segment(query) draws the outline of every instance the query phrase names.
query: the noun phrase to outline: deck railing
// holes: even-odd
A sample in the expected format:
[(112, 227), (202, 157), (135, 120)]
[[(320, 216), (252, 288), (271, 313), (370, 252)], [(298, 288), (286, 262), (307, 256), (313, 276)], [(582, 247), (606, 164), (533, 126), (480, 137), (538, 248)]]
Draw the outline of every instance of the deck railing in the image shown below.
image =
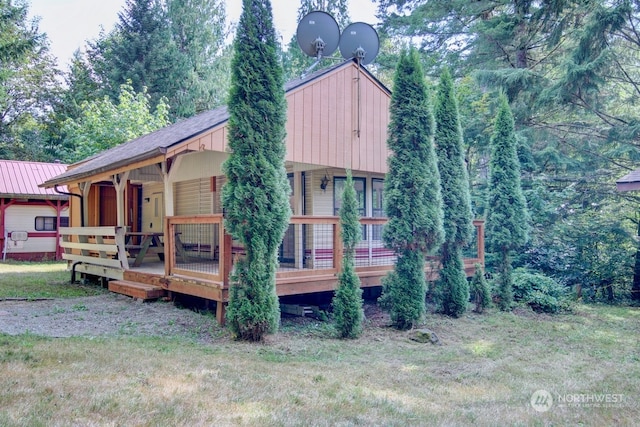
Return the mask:
[(59, 228), (60, 240), (60, 246), (64, 251), (61, 257), (72, 265), (72, 281), (74, 281), (76, 270), (82, 272), (115, 279), (121, 279), (125, 270), (130, 269), (125, 249), (125, 237), (126, 229), (122, 227), (104, 226), (106, 227), (63, 227)]
[(165, 233), (165, 275), (181, 275), (214, 281), (223, 282), (231, 268), (232, 253), (229, 236), (224, 233), (222, 213), (215, 215), (189, 216), (175, 216), (167, 218), (167, 229)]
[[(227, 284), (229, 274), (236, 258), (244, 255), (244, 248), (224, 232), (223, 215), (184, 216), (168, 217), (165, 239), (165, 273), (169, 276), (173, 275), (193, 277)], [(340, 270), (343, 257), (339, 218), (334, 216), (293, 216), (279, 251), (279, 264), (277, 279), (288, 280), (302, 277), (311, 279), (315, 276), (336, 275)], [(356, 271), (362, 274), (373, 274), (391, 270), (397, 258), (392, 250), (385, 248), (382, 241), (382, 233), (386, 218), (362, 218), (362, 239), (356, 249), (355, 259)], [(477, 230), (472, 245), (465, 249), (465, 268), (470, 269), (474, 262), (484, 263), (484, 221), (478, 220), (473, 222)], [(437, 257), (429, 256), (425, 268), (433, 270), (438, 263)]]

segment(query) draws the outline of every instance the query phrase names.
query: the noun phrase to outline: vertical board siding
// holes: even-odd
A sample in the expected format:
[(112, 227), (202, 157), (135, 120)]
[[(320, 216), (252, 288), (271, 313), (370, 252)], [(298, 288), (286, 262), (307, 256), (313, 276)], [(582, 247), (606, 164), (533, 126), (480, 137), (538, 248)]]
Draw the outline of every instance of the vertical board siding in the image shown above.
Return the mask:
[[(386, 136), (388, 121), (390, 95), (364, 71), (359, 71), (355, 65), (340, 68), (310, 84), (299, 87), (287, 94), (288, 111), (287, 115), (287, 160), (293, 162), (382, 173), (386, 173)], [(358, 118), (360, 118), (360, 138), (357, 134)]]
[[(366, 71), (358, 69), (357, 65), (351, 61), (286, 92), (287, 110), (286, 133), (286, 160), (290, 162), (329, 167), (359, 170), (366, 172), (387, 173), (386, 159), (388, 155), (386, 143), (390, 98), (390, 93)], [(223, 152), (228, 150), (227, 131), (227, 122), (214, 129), (193, 137), (168, 149), (167, 158), (182, 152), (207, 150)], [(357, 135), (358, 125), (358, 117), (360, 117), (360, 136)], [(360, 102), (358, 102), (358, 87), (360, 91)]]

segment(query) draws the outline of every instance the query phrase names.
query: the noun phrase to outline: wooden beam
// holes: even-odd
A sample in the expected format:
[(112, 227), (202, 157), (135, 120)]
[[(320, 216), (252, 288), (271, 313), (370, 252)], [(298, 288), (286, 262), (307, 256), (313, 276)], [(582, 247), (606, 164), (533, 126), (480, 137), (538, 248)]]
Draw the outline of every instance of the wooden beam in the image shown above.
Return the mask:
[(111, 177), (111, 179), (116, 191), (117, 219), (117, 226), (126, 226), (125, 209), (125, 192), (130, 173), (130, 171), (126, 171), (119, 174), (116, 174)]
[[(124, 172), (142, 168), (155, 164), (157, 164), (165, 160), (165, 154), (161, 154), (149, 159), (133, 163), (120, 167), (116, 168), (100, 173), (91, 176), (88, 180), (90, 182), (110, 181), (112, 176), (116, 174), (120, 174)], [(69, 182), (60, 183), (65, 185), (73, 184), (73, 180)]]

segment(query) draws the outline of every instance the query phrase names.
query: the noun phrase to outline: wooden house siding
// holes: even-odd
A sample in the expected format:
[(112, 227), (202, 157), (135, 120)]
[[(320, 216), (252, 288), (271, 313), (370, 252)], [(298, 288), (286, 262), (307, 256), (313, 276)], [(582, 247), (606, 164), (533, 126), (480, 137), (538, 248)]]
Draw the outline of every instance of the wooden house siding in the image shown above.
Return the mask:
[[(286, 93), (287, 109), (286, 136), (287, 162), (379, 173), (386, 173), (388, 152), (386, 145), (386, 133), (388, 125), (388, 112), (390, 101), (390, 94), (367, 73), (360, 71), (354, 63), (348, 63), (344, 66), (334, 69), (327, 75)], [(167, 149), (166, 157), (170, 158), (178, 154), (205, 151), (227, 152), (227, 121), (210, 130)]]
[(356, 66), (338, 68), (330, 75), (287, 93), (288, 110), (287, 131), (287, 160), (292, 162), (380, 173), (386, 173), (386, 159), (388, 155), (386, 144), (386, 131), (388, 124), (388, 110), (391, 96), (385, 91), (367, 74), (359, 71)]

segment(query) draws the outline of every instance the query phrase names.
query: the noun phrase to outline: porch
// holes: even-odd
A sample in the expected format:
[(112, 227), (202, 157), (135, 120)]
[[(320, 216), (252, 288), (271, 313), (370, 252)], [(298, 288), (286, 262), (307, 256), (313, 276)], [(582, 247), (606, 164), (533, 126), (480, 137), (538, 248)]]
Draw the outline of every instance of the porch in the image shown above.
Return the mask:
[[(109, 284), (109, 290), (141, 298), (156, 298), (168, 293), (179, 293), (216, 301), (218, 322), (224, 320), (224, 306), (229, 296), (229, 275), (238, 258), (244, 256), (244, 247), (225, 233), (222, 213), (213, 215), (175, 216), (166, 218), (163, 236), (153, 233), (162, 246), (155, 245), (140, 258), (140, 244), (131, 245), (128, 234), (141, 238), (140, 233), (127, 233), (126, 227), (78, 227), (61, 229), (61, 245), (65, 251), (62, 257), (71, 263), (72, 274), (85, 273), (112, 280)], [(276, 276), (276, 289), (278, 296), (296, 295), (335, 290), (343, 258), (339, 218), (334, 216), (293, 216), (280, 248), (278, 269)], [(384, 247), (381, 238), (386, 218), (369, 218), (361, 218), (362, 240), (356, 250), (355, 265), (363, 288), (380, 286), (382, 278), (392, 269), (396, 259), (394, 252)], [(476, 231), (474, 241), (465, 252), (464, 266), (467, 276), (473, 275), (475, 263), (484, 263), (484, 222), (478, 219), (474, 224)], [(428, 256), (425, 265), (425, 273), (429, 281), (437, 278), (439, 267), (438, 256)]]

